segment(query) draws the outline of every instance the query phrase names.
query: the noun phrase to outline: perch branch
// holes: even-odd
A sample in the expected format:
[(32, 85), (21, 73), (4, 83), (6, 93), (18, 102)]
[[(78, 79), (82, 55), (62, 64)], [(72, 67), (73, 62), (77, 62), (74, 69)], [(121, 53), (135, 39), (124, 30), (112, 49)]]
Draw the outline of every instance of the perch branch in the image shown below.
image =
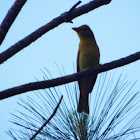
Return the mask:
[(94, 68), (88, 69), (81, 72), (80, 72), (70, 75), (58, 78), (50, 80), (42, 81), (38, 82), (34, 82), (19, 86), (8, 89), (0, 92), (0, 100), (17, 95), (23, 93), (30, 91), (41, 89), (43, 89), (57, 86), (61, 85), (75, 81), (85, 78), (92, 75), (94, 73), (99, 73), (114, 69), (128, 64), (138, 60), (140, 59), (140, 52), (138, 52), (136, 53), (131, 55), (124, 58), (122, 58), (118, 60), (112, 61), (112, 62), (101, 65), (101, 64)]

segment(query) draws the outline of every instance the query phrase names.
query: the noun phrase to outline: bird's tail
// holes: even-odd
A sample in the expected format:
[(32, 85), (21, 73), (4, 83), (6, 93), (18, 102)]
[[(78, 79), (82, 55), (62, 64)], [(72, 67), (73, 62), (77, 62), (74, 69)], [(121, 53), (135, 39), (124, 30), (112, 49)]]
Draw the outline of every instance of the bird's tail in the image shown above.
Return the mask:
[(89, 109), (88, 98), (89, 94), (83, 94), (85, 95), (81, 94), (80, 95), (79, 102), (77, 110), (78, 113), (86, 112), (84, 113), (89, 114)]

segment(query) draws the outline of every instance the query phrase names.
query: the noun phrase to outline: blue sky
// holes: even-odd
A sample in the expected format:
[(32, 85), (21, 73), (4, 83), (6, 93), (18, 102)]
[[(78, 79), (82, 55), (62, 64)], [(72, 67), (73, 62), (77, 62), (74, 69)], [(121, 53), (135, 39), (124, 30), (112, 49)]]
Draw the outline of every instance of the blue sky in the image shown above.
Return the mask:
[[(36, 81), (35, 78), (36, 77), (41, 80), (43, 79), (40, 69), (43, 69), (44, 66), (48, 68), (52, 74), (56, 77), (60, 76), (55, 64), (56, 62), (61, 68), (62, 64), (67, 74), (73, 74), (73, 65), (76, 61), (79, 40), (77, 34), (70, 28), (80, 26), (86, 24), (90, 26), (94, 33), (98, 45), (100, 49), (101, 58), (100, 63), (104, 63), (112, 61), (129, 55), (138, 51), (140, 47), (140, 6), (140, 0), (131, 1), (133, 0), (113, 0), (109, 5), (103, 6), (87, 14), (81, 16), (73, 20), (73, 24), (69, 23), (64, 23), (52, 30), (47, 33), (20, 52), (15, 55), (0, 66), (0, 91), (9, 88), (30, 82)], [(11, 27), (3, 43), (0, 48), (0, 53), (7, 49), (12, 45), (40, 27), (44, 25), (62, 13), (67, 11), (78, 1), (72, 0), (71, 1), (65, 0), (57, 0), (53, 1), (41, 0), (29, 0), (23, 7), (21, 12), (18, 16), (14, 23)], [(18, 110), (17, 102), (19, 97), (23, 97), (23, 98), (32, 93), (27, 93), (25, 94), (6, 99), (0, 102), (0, 112), (2, 112), (0, 116), (1, 123), (0, 132), (0, 139), (11, 139), (5, 132), (9, 127), (12, 127), (11, 123), (8, 122), (12, 116), (8, 113)], [(128, 79), (133, 81), (138, 80), (137, 84), (135, 86), (135, 90), (138, 91), (140, 86), (140, 61), (138, 61), (123, 67), (115, 70), (117, 73), (122, 71), (126, 74)], [(9, 9), (15, 1), (13, 0), (6, 0), (0, 2), (0, 21), (1, 23)], [(79, 5), (89, 2), (86, 0)]]

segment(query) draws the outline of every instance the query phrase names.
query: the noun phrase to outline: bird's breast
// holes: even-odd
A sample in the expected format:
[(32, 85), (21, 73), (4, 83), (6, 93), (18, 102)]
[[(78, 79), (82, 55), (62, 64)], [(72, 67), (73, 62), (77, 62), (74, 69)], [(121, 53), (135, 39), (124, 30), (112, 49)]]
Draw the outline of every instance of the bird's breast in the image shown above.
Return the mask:
[(84, 70), (84, 69), (97, 66), (99, 63), (99, 50), (97, 46), (89, 46), (87, 47), (80, 47), (79, 50), (79, 67), (80, 71)]

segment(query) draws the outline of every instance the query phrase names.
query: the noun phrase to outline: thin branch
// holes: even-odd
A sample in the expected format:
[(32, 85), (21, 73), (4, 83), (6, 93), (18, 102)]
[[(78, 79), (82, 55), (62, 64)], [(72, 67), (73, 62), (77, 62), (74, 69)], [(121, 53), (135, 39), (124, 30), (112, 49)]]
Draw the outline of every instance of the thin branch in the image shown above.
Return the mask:
[(112, 1), (110, 0), (96, 0), (89, 2), (89, 3), (82, 6), (78, 8), (72, 9), (73, 10), (69, 13), (70, 12), (66, 12), (62, 14), (58, 17), (52, 20), (52, 21), (38, 29), (23, 39), (18, 42), (2, 53), (0, 55), (0, 64), (1, 64), (5, 61), (10, 58), (17, 53), (29, 45), (40, 37), (47, 32), (61, 24), (65, 22), (71, 21), (73, 19), (79, 16), (89, 12), (90, 11), (94, 10), (94, 9), (106, 4), (108, 4)]
[(69, 11), (69, 13), (73, 11), (81, 2), (82, 1), (78, 1)]
[(69, 19), (69, 14), (71, 14), (71, 12), (82, 2), (80, 1), (79, 1), (68, 11), (67, 16), (66, 22), (74, 23)]
[(28, 0), (16, 0), (15, 2), (8, 12), (2, 23), (0, 27), (0, 45), (1, 45), (7, 33), (14, 21), (18, 15), (20, 11), (26, 2)]
[(34, 82), (19, 86), (8, 89), (0, 92), (0, 100), (16, 95), (30, 91), (41, 89), (43, 89), (57, 86), (61, 85), (75, 81), (85, 78), (92, 75), (94, 73), (99, 73), (114, 69), (128, 64), (138, 60), (140, 59), (140, 52), (138, 52), (136, 53), (121, 59), (113, 61), (112, 62), (101, 65), (101, 64), (94, 68), (88, 69), (81, 72), (80, 72), (70, 75), (58, 78), (50, 80), (42, 81), (38, 82)]
[(46, 125), (53, 117), (57, 111), (58, 108), (62, 100), (63, 96), (61, 96), (60, 100), (54, 111), (50, 117), (42, 126), (33, 136), (30, 140), (33, 140), (44, 127), (45, 125), (46, 127)]

